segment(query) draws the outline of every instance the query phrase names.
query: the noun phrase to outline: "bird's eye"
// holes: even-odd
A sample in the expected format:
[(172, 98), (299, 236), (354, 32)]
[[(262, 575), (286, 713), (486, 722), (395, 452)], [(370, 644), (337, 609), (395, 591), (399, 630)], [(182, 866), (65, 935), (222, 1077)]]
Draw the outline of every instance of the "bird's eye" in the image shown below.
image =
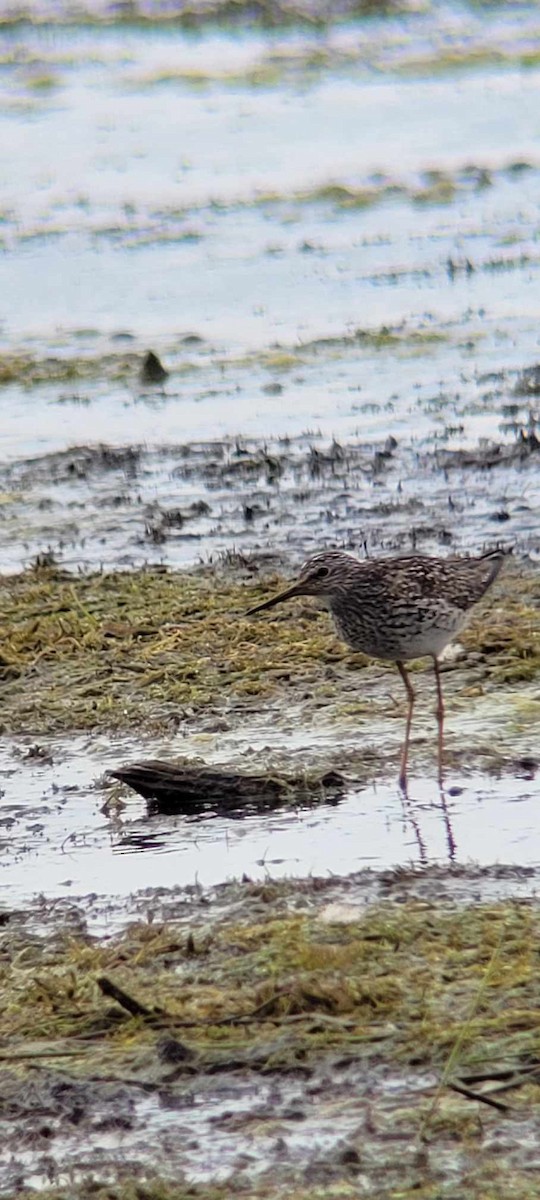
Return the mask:
[(315, 578), (321, 579), (325, 577), (329, 574), (329, 568), (325, 566), (320, 566), (315, 572)]

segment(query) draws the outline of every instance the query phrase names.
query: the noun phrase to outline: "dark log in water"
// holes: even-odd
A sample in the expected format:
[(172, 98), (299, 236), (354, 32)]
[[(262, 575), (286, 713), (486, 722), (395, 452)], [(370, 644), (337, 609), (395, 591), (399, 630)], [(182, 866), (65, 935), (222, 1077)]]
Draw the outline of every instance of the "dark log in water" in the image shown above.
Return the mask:
[(157, 760), (150, 760), (132, 764), (107, 772), (111, 777), (125, 783), (149, 801), (149, 807), (155, 811), (190, 814), (210, 810), (218, 813), (233, 812), (239, 815), (290, 805), (310, 805), (322, 802), (338, 802), (346, 787), (346, 781), (339, 773), (331, 771), (319, 776), (309, 775), (292, 777), (266, 774), (243, 774), (228, 770), (215, 769)]

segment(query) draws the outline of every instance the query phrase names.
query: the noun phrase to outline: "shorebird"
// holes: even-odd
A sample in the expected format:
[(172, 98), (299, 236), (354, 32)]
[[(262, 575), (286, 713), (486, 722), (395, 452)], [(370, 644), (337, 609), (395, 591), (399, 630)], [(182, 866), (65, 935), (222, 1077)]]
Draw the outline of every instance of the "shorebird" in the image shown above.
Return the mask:
[(372, 657), (395, 662), (406, 689), (408, 706), (399, 777), (400, 786), (406, 794), (408, 754), (415, 696), (405, 662), (428, 655), (433, 659), (437, 696), (436, 716), (438, 727), (438, 776), (441, 789), (443, 784), (443, 742), (444, 708), (438, 657), (445, 647), (462, 629), (468, 620), (473, 606), (479, 601), (498, 575), (508, 550), (497, 548), (478, 557), (435, 558), (415, 555), (362, 561), (345, 552), (333, 550), (314, 554), (303, 566), (296, 581), (290, 587), (248, 610), (248, 617), (296, 596), (310, 595), (322, 598), (331, 613), (339, 635), (353, 649)]

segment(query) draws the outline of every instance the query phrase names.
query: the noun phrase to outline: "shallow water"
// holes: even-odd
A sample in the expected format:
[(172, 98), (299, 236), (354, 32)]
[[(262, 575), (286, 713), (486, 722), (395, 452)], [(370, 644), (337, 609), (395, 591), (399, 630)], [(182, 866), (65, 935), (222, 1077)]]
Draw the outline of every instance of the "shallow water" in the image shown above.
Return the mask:
[[(2, 328), (2, 346), (48, 356), (96, 359), (96, 378), (87, 385), (8, 387), (1, 450), (12, 459), (90, 439), (163, 443), (225, 434), (276, 435), (318, 428), (327, 436), (350, 437), (367, 419), (370, 434), (433, 436), (437, 426), (427, 402), (442, 389), (450, 412), (457, 394), (474, 411), (475, 376), (522, 367), (536, 354), (539, 315), (537, 222), (540, 146), (536, 117), (540, 68), (511, 65), (536, 34), (537, 9), (460, 16), (443, 8), (415, 17), (368, 21), (330, 33), (326, 45), (354, 58), (345, 72), (330, 54), (326, 68), (300, 79), (280, 73), (272, 85), (255, 86), (246, 70), (265, 53), (293, 61), (313, 47), (313, 34), (207, 34), (200, 40), (170, 29), (22, 27), (9, 34), (0, 79), (0, 134), (11, 164), (0, 188), (3, 245), (0, 284), (10, 303)], [(140, 397), (135, 374), (111, 386), (101, 359), (113, 349), (144, 350), (150, 341), (174, 370), (162, 396)], [(441, 72), (434, 49), (442, 45), (467, 58), (472, 28), (481, 46), (505, 46), (510, 64)], [(404, 327), (403, 348), (339, 345), (353, 329), (379, 330), (381, 326)], [(257, 361), (278, 342), (289, 352), (330, 334), (338, 344), (317, 347), (316, 363)], [(498, 435), (498, 412), (478, 430), (473, 411), (463, 418), (465, 436)], [(394, 50), (375, 75), (367, 68), (382, 37)], [(411, 51), (431, 46), (436, 59), (410, 75)], [(280, 399), (261, 391), (268, 378), (283, 383)], [(442, 341), (407, 345), (407, 336), (423, 333)], [(181, 345), (187, 332), (205, 339), (198, 347)], [(203, 65), (207, 75), (195, 85), (189, 76)]]
[[(274, 1078), (270, 1081), (232, 1078), (227, 1082), (213, 1081), (209, 1094), (202, 1094), (197, 1085), (183, 1094), (172, 1095), (159, 1104), (152, 1098), (135, 1099), (127, 1131), (123, 1133), (99, 1131), (84, 1133), (85, 1160), (81, 1161), (80, 1139), (62, 1136), (56, 1139), (55, 1152), (63, 1167), (55, 1172), (56, 1182), (83, 1176), (85, 1168), (98, 1158), (102, 1161), (111, 1153), (134, 1156), (139, 1164), (153, 1163), (157, 1145), (167, 1165), (167, 1174), (174, 1174), (175, 1164), (191, 1182), (224, 1181), (239, 1169), (254, 1179), (267, 1171), (270, 1163), (284, 1161), (300, 1170), (310, 1159), (322, 1161), (347, 1145), (347, 1139), (360, 1132), (362, 1118), (352, 1086), (348, 1098), (346, 1079), (341, 1079), (332, 1097), (320, 1098), (321, 1087), (313, 1086), (311, 1095), (305, 1085)], [(382, 1105), (389, 1114), (397, 1102), (397, 1095), (406, 1091), (409, 1100), (434, 1085), (434, 1077), (425, 1073), (417, 1078), (406, 1072), (398, 1072), (381, 1082)], [(43, 1187), (48, 1179), (39, 1169), (41, 1164), (35, 1152), (21, 1154), (21, 1164), (27, 1167), (27, 1186)], [(141, 1131), (144, 1127), (151, 1151), (141, 1146)]]
[[(363, 480), (360, 506), (330, 487), (305, 515), (303, 539), (405, 547), (411, 494), (420, 501), (425, 550), (452, 542), (457, 549), (474, 549), (503, 532), (532, 554), (539, 548), (527, 513), (538, 506), (536, 471), (466, 478), (470, 499), (462, 520), (451, 516), (463, 480), (417, 460), (434, 449), (476, 445), (481, 437), (509, 444), (538, 418), (538, 398), (513, 394), (519, 371), (537, 357), (539, 318), (537, 214), (540, 182), (540, 138), (537, 121), (540, 68), (532, 57), (538, 34), (539, 9), (455, 11), (442, 5), (426, 13), (372, 18), (314, 34), (311, 30), (187, 33), (168, 27), (105, 24), (14, 26), (6, 33), (0, 65), (0, 135), (11, 165), (0, 183), (0, 288), (9, 301), (0, 330), (3, 415), (0, 440), (0, 522), (4, 570), (18, 569), (46, 549), (71, 569), (165, 561), (178, 566), (231, 548), (294, 547), (290, 493), (249, 480), (219, 489), (202, 471), (186, 480), (178, 468), (179, 446), (217, 441), (226, 457), (239, 439), (272, 452), (285, 436), (327, 449), (333, 438), (380, 450), (391, 435), (398, 443), (395, 472)], [(140, 470), (62, 474), (46, 456), (95, 442), (142, 447)], [(208, 504), (211, 512), (157, 546), (147, 534), (147, 508), (185, 503)], [(137, 368), (150, 344), (171, 372), (160, 389), (140, 385)], [(243, 516), (254, 500), (270, 520), (250, 523)], [(386, 514), (372, 525), (379, 504)]]
[(135, 891), (158, 887), (198, 885), (208, 886), (247, 875), (252, 879), (344, 875), (369, 867), (378, 870), (402, 864), (494, 864), (540, 866), (540, 836), (537, 819), (540, 779), (532, 777), (490, 776), (478, 771), (449, 771), (446, 799), (442, 803), (434, 777), (412, 770), (408, 802), (404, 801), (394, 780), (384, 778), (362, 787), (352, 785), (340, 803), (242, 817), (148, 815), (145, 801), (126, 791), (125, 805), (102, 811), (108, 794), (101, 786), (102, 771), (132, 757), (127, 742), (83, 741), (51, 744), (52, 763), (36, 761), (21, 744), (15, 753), (2, 753), (0, 816), (0, 898), (12, 905), (21, 904), (37, 892), (52, 898), (107, 892), (123, 900)]

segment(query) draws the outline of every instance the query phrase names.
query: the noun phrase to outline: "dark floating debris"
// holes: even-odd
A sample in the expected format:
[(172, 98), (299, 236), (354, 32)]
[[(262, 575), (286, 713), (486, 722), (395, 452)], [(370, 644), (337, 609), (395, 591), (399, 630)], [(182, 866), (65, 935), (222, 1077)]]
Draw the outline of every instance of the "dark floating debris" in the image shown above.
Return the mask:
[(514, 763), (514, 769), (516, 777), (526, 780), (531, 780), (535, 778), (540, 766), (540, 760), (531, 756), (525, 756), (516, 759)]
[(518, 377), (514, 390), (516, 395), (540, 395), (540, 364), (536, 364), (524, 369)]
[(285, 776), (265, 774), (248, 774), (157, 760), (148, 760), (109, 771), (108, 775), (126, 784), (150, 802), (149, 809), (167, 814), (180, 813), (190, 815), (210, 810), (216, 813), (234, 813), (241, 815), (292, 805), (311, 805), (322, 802), (337, 803), (344, 794), (347, 782), (339, 772), (330, 771), (320, 775)]
[(140, 381), (144, 384), (161, 384), (168, 378), (169, 373), (163, 366), (159, 358), (152, 350), (147, 352), (140, 370)]

